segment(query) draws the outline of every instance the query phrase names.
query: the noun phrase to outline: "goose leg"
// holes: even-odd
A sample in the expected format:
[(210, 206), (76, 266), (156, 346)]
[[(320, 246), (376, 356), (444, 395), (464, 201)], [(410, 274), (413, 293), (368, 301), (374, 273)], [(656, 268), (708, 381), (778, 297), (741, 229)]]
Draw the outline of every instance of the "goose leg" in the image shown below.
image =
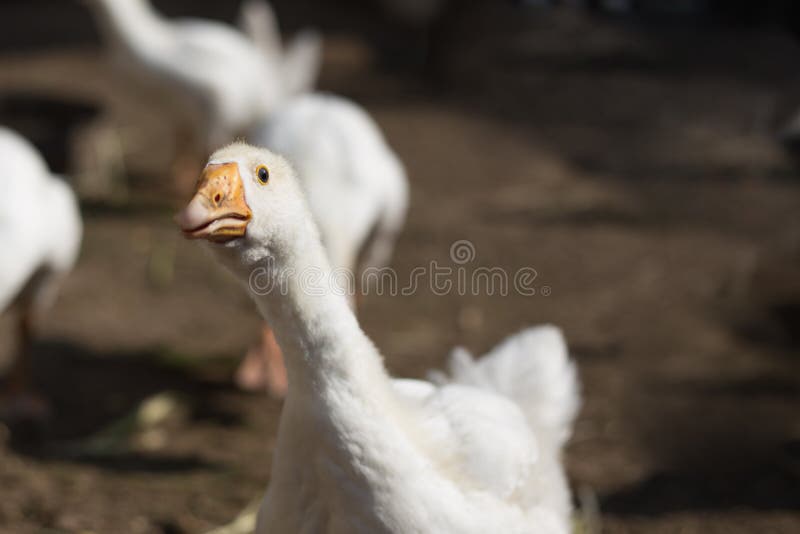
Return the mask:
[(19, 351), (6, 377), (4, 390), (0, 398), (0, 419), (11, 420), (39, 420), (46, 419), (49, 414), (48, 402), (42, 397), (34, 392), (32, 388), (32, 353), (33, 331), (33, 311), (25, 310), (20, 315), (18, 327)]
[(266, 389), (270, 395), (277, 399), (285, 397), (288, 386), (286, 371), (281, 350), (270, 327), (264, 323), (262, 329), (260, 342), (249, 349), (236, 373), (235, 381), (240, 388), (247, 391), (262, 391)]
[(31, 380), (31, 366), (30, 357), (32, 342), (32, 321), (31, 314), (27, 311), (20, 314), (18, 325), (18, 342), (19, 344), (18, 353), (12, 364), (7, 376), (7, 391), (11, 396), (29, 389)]

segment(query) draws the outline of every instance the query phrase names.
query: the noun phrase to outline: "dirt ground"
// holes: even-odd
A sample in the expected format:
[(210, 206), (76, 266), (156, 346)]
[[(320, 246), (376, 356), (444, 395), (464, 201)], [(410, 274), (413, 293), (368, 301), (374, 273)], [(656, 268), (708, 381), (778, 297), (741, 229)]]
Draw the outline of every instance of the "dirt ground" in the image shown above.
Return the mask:
[[(425, 287), (407, 296), (367, 296), (360, 311), (362, 325), (383, 352), (393, 374), (415, 377), (442, 365), (451, 347), (461, 344), (478, 353), (526, 325), (551, 322), (563, 328), (580, 370), (584, 402), (566, 458), (571, 483), (583, 505), (598, 501), (602, 533), (800, 533), (800, 185), (797, 168), (775, 140), (776, 127), (798, 103), (798, 45), (774, 28), (650, 27), (588, 19), (567, 11), (543, 14), (506, 6), (461, 13), (433, 39), (427, 66), (382, 42), (377, 30), (360, 34), (335, 26), (329, 31), (321, 87), (356, 99), (372, 113), (407, 166), (412, 186), (411, 210), (393, 262), (401, 280), (432, 260), (449, 265), (451, 244), (469, 239), (477, 256), (464, 267), (535, 268), (537, 295), (437, 295)], [(85, 203), (86, 235), (80, 262), (44, 325), (36, 347), (37, 379), (55, 412), (48, 426), (15, 434), (0, 426), (0, 532), (198, 533), (227, 522), (266, 488), (280, 405), (265, 396), (242, 394), (231, 387), (231, 369), (257, 334), (258, 316), (247, 296), (198, 246), (181, 240), (171, 220), (173, 199), (144, 179), (125, 206)], [(41, 93), (64, 87), (89, 99), (114, 86), (90, 44), (73, 51), (6, 55), (0, 64), (0, 93), (33, 83)], [(130, 415), (144, 399), (167, 392), (176, 407), (158, 427), (129, 431)], [(0, 360), (11, 355), (9, 316), (0, 325)], [(146, 167), (148, 150), (141, 150), (131, 164)], [(419, 74), (435, 67), (435, 81)]]

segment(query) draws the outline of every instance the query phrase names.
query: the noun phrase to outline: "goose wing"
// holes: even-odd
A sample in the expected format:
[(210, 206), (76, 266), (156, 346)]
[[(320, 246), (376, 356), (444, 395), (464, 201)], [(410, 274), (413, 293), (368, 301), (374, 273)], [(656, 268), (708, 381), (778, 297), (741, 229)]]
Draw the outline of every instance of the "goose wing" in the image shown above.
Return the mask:
[(488, 492), (502, 499), (508, 499), (523, 486), (538, 458), (538, 449), (536, 440), (521, 410), (508, 399), (473, 387), (454, 384), (435, 386), (428, 382), (413, 380), (394, 380), (395, 391), (407, 401), (418, 418), (420, 431), (424, 434), (423, 442), (430, 446), (434, 461), (442, 457), (443, 469), (468, 488)]

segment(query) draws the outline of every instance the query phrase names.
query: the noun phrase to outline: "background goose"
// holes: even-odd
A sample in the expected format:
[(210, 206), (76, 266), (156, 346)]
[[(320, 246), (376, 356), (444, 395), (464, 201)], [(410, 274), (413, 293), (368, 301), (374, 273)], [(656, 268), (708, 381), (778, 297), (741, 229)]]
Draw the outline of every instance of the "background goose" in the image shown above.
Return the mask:
[[(252, 292), (262, 314), (270, 323), (285, 354), (290, 386), (281, 418), (270, 486), (261, 508), (257, 532), (328, 532), (569, 533), (569, 494), (559, 459), (560, 449), (570, 430), (578, 402), (575, 374), (559, 330), (544, 326), (518, 334), (475, 364), (461, 354), (454, 364), (455, 379), (439, 386), (420, 380), (390, 380), (377, 349), (361, 330), (345, 297), (331, 290), (328, 261), (294, 172), (284, 159), (265, 150), (236, 143), (213, 154), (198, 185), (197, 194), (177, 219), (187, 238), (207, 240), (218, 259), (248, 284), (256, 271), (281, 290)], [(310, 269), (322, 272), (322, 277), (295, 276)]]
[(45, 162), (33, 146), (13, 131), (0, 127), (0, 189), (4, 192), (0, 197), (0, 248), (3, 252), (0, 268), (0, 312), (13, 307), (19, 310), (19, 351), (7, 376), (4, 391), (3, 413), (8, 416), (41, 416), (46, 405), (31, 392), (30, 349), (35, 320), (53, 301), (61, 279), (71, 270), (79, 252), (82, 233), (82, 226), (77, 202), (70, 188), (58, 177), (51, 174)]
[(348, 100), (331, 94), (313, 93), (296, 97), (285, 104), (253, 130), (250, 137), (255, 144), (284, 155), (294, 166), (332, 264), (336, 267), (355, 269), (362, 246), (371, 238), (368, 249), (364, 251), (364, 267), (385, 265), (389, 261), (395, 240), (402, 228), (408, 205), (408, 182), (402, 163), (388, 145), (378, 126), (363, 108)]
[(282, 99), (310, 91), (315, 87), (321, 66), (322, 56), (322, 36), (318, 31), (307, 29), (302, 30), (284, 45), (282, 40), (277, 18), (270, 4), (264, 0), (247, 0), (243, 3), (240, 14), (239, 27), (248, 35), (260, 52), (271, 75), (276, 69), (280, 72), (278, 78), (266, 79), (265, 83), (279, 89)]
[[(251, 132), (250, 141), (286, 156), (294, 165), (332, 266), (337, 269), (346, 269), (357, 280), (362, 269), (385, 266), (389, 261), (396, 239), (404, 224), (408, 202), (408, 182), (402, 163), (387, 144), (377, 125), (365, 111), (353, 102), (333, 95), (312, 93), (298, 96), (285, 103)], [(286, 386), (285, 371), (279, 358), (279, 351), (269, 327), (264, 326), (260, 343), (249, 351), (237, 375), (237, 382), (246, 389), (262, 389), (265, 385), (274, 396), (283, 396)]]
[[(221, 22), (195, 19), (167, 20), (155, 11), (147, 0), (85, 0), (91, 8), (109, 45), (114, 61), (131, 79), (156, 91), (155, 101), (168, 113), (176, 114), (179, 122), (178, 159), (202, 158), (200, 154), (228, 142), (276, 105), (280, 98), (278, 84), (264, 84), (263, 80), (280, 78), (278, 69), (266, 61), (251, 41), (238, 30)], [(178, 168), (185, 168), (185, 162), (180, 162)]]

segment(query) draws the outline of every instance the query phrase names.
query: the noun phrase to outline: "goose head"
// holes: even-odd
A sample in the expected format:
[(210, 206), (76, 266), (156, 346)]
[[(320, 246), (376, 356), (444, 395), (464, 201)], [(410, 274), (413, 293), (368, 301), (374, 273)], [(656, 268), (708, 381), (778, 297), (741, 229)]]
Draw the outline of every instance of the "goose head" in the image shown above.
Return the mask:
[(185, 238), (206, 241), (227, 265), (238, 271), (240, 267), (250, 268), (268, 258), (278, 261), (297, 251), (299, 241), (304, 241), (309, 232), (316, 233), (293, 169), (284, 158), (267, 150), (242, 143), (236, 143), (216, 151), (209, 159), (196, 185), (196, 191), (190, 202), (175, 218)]

